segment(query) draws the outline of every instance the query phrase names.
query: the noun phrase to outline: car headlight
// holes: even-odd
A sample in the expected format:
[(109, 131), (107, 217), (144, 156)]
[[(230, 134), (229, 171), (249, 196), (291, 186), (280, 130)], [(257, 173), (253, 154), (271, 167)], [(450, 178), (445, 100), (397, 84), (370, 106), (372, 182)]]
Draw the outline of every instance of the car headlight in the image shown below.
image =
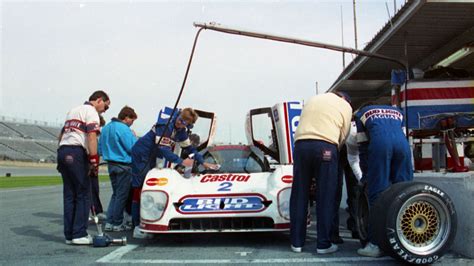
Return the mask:
[(290, 210), (289, 205), (290, 207), (290, 202), (291, 188), (284, 188), (286, 189), (282, 189), (278, 194), (278, 208), (280, 216), (287, 220), (290, 220)]
[(142, 219), (150, 221), (158, 221), (162, 217), (167, 205), (168, 201), (168, 196), (165, 192), (161, 191), (145, 191), (141, 193), (140, 211), (140, 215)]

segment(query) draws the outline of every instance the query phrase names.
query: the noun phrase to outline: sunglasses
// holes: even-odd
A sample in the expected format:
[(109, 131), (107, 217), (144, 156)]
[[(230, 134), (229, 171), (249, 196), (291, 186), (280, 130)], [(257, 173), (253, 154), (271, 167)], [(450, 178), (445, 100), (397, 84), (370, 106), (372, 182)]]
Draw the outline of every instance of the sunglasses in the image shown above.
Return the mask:
[(103, 100), (104, 104), (104, 112), (108, 110), (109, 108), (109, 103), (108, 105), (106, 100)]
[(179, 122), (185, 126), (187, 126), (191, 123), (186, 122), (180, 115), (178, 118)]

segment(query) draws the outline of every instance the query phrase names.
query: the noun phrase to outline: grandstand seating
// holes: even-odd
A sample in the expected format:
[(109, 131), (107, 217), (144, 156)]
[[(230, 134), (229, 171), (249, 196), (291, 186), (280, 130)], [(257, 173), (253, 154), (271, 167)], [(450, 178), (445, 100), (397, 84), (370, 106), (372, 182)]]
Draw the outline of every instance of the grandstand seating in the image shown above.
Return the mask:
[(59, 127), (46, 126), (34, 124), (20, 123), (9, 121), (0, 121), (0, 160), (14, 160), (29, 161), (52, 162), (56, 161), (57, 139), (60, 131)]

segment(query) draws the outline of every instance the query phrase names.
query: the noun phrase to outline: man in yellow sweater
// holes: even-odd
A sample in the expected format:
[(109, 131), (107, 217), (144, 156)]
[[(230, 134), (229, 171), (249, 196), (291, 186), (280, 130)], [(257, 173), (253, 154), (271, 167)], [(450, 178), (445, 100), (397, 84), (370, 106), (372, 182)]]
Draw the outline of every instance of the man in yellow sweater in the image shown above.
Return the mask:
[(294, 252), (301, 252), (305, 242), (306, 234), (309, 191), (312, 178), (316, 178), (316, 206), (317, 228), (317, 254), (323, 254), (337, 252), (338, 246), (331, 243), (330, 238), (331, 227), (337, 210), (334, 204), (336, 197), (338, 166), (338, 151), (349, 132), (352, 113), (349, 96), (342, 92), (320, 94), (312, 97), (304, 106), (295, 135), (293, 181), (290, 201), (291, 247)]

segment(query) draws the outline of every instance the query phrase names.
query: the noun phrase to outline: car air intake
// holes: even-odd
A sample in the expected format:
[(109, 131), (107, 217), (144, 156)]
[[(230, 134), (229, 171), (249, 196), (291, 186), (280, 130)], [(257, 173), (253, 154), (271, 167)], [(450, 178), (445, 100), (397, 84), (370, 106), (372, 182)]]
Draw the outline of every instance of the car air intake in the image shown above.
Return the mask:
[(266, 217), (227, 217), (225, 218), (200, 218), (184, 219), (180, 218), (176, 219), (172, 219), (169, 224), (170, 231), (191, 230), (237, 230), (260, 229), (274, 229), (274, 223), (273, 219)]

